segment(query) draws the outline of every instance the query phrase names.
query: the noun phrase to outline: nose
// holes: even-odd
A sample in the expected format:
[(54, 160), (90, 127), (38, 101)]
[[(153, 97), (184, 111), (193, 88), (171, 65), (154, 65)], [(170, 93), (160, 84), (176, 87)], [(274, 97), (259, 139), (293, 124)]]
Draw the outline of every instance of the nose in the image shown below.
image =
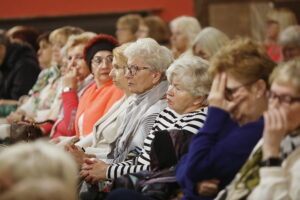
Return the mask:
[(167, 92), (168, 97), (169, 96), (173, 96), (174, 95), (173, 90), (173, 86), (171, 85), (169, 85)]

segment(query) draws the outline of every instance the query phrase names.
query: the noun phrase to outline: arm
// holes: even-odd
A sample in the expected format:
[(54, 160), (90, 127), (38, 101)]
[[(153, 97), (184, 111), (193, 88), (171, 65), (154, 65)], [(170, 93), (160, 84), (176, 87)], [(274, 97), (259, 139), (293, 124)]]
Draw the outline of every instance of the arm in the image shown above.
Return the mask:
[(78, 105), (79, 101), (78, 100), (77, 94), (75, 90), (74, 90), (67, 92), (63, 92), (62, 95), (63, 108), (64, 116), (63, 121), (60, 123), (64, 123), (68, 130), (66, 134), (68, 136), (72, 136), (76, 134), (75, 129), (75, 118), (76, 112)]

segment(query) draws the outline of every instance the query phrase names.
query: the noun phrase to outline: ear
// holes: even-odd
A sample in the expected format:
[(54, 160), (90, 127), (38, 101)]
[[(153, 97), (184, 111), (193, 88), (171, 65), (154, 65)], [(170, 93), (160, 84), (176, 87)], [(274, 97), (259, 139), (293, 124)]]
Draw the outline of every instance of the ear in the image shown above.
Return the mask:
[(254, 90), (255, 94), (256, 92), (256, 97), (258, 98), (262, 97), (265, 93), (267, 89), (267, 84), (264, 80), (260, 79), (255, 83)]
[(194, 100), (193, 105), (198, 106), (204, 105), (203, 104), (203, 103), (206, 99), (206, 97), (200, 96), (201, 97), (196, 97)]
[(159, 83), (162, 77), (162, 72), (155, 70), (156, 71), (152, 71), (151, 73), (152, 79), (153, 77), (152, 83), (155, 84)]

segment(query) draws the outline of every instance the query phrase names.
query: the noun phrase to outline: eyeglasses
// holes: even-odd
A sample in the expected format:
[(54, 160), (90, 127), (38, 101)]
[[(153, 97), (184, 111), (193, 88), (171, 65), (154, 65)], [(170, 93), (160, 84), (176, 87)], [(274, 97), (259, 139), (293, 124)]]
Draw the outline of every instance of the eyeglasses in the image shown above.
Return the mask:
[(136, 75), (138, 71), (143, 70), (150, 69), (145, 67), (140, 67), (136, 65), (133, 65), (125, 67), (126, 71), (126, 74), (128, 71), (131, 76), (135, 76)]
[(227, 88), (226, 86), (225, 91), (225, 97), (228, 101), (232, 101), (234, 99), (233, 97), (234, 93), (236, 93), (240, 88), (249, 86), (256, 82), (256, 80), (254, 81), (252, 81), (241, 85), (236, 87), (231, 88)]
[(300, 97), (293, 97), (286, 95), (279, 95), (273, 92), (274, 91), (269, 91), (268, 94), (269, 99), (275, 100), (276, 99), (278, 100), (280, 104), (284, 104), (289, 105), (294, 103), (295, 102), (300, 102)]
[(100, 57), (96, 56), (98, 57), (94, 57), (92, 60), (92, 64), (96, 66), (96, 67), (100, 66), (103, 62), (104, 61), (107, 65), (112, 63), (113, 61), (113, 56), (108, 56), (104, 58)]

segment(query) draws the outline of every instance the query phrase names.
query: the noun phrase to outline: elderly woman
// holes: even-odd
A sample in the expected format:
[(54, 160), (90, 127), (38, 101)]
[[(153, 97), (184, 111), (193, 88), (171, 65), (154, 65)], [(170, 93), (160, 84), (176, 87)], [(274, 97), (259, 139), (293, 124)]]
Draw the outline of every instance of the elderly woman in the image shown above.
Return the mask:
[(267, 50), (268, 54), (273, 61), (279, 62), (282, 60), (281, 55), (282, 57), (281, 52), (278, 43), (279, 36), (282, 31), (288, 27), (297, 24), (297, 18), (295, 14), (290, 10), (285, 8), (273, 8), (267, 15), (266, 37), (264, 42), (266, 50)]
[[(267, 80), (275, 65), (268, 57), (264, 51), (263, 47), (248, 39), (240, 39), (231, 42), (220, 50), (212, 59), (210, 68), (210, 72), (214, 75), (214, 79), (210, 93), (208, 98), (210, 107), (205, 125), (191, 141), (189, 151), (181, 160), (178, 165), (176, 172), (177, 179), (184, 189), (184, 199), (213, 199), (215, 193), (203, 187), (202, 182), (208, 179), (210, 183), (219, 183), (219, 188), (222, 188), (229, 183), (248, 157), (250, 153), (262, 135), (263, 125), (262, 114), (267, 108), (267, 91), (268, 87)], [(199, 189), (197, 193), (196, 189), (198, 184)]]
[(300, 70), (300, 60), (295, 60), (287, 63), (275, 69), (270, 78), (271, 86), (269, 94), (269, 108), (264, 114), (264, 119), (265, 125), (263, 135), (263, 139), (256, 146), (250, 157), (232, 183), (232, 187), (229, 187), (228, 194), (226, 199), (245, 199), (249, 200), (260, 199), (270, 199), (274, 200), (281, 199), (285, 199), (294, 200), (299, 199), (300, 192), (299, 188), (300, 148), (300, 118), (297, 117), (300, 111), (300, 84), (299, 80)]
[[(113, 105), (109, 111), (94, 124), (93, 134), (91, 134), (81, 140), (75, 144), (75, 146), (71, 146), (70, 151), (76, 159), (78, 164), (81, 165), (84, 159), (88, 157), (89, 154), (94, 155), (99, 159), (105, 160), (108, 159), (113, 159), (113, 157), (108, 157), (108, 154), (113, 151), (116, 138), (118, 137), (117, 132), (123, 120), (125, 119), (126, 113), (125, 111), (134, 98), (130, 91), (128, 87), (127, 81), (125, 77), (125, 68), (127, 65), (127, 59), (123, 53), (125, 49), (129, 46), (129, 42), (121, 46), (114, 49), (113, 52), (113, 67), (110, 73), (113, 83), (120, 89), (124, 92), (124, 96)], [(77, 148), (76, 146), (82, 147), (85, 149), (85, 154), (81, 148)]]
[(300, 26), (298, 25), (293, 25), (295, 26), (291, 26), (282, 31), (280, 35), (279, 42), (280, 45), (282, 50), (283, 61), (285, 62), (300, 56)]
[[(79, 137), (83, 137), (88, 135), (93, 132), (93, 127), (96, 121), (105, 114), (114, 103), (123, 96), (123, 92), (115, 87), (109, 75), (112, 68), (112, 50), (119, 44), (112, 36), (101, 34), (92, 38), (86, 45), (84, 44), (79, 47), (75, 45), (73, 49), (70, 51), (69, 63), (72, 67), (64, 81), (64, 87), (62, 97), (64, 108), (64, 119), (61, 125), (61, 130), (57, 129), (52, 137), (63, 136), (71, 136), (76, 135)], [(77, 94), (77, 84), (78, 74), (80, 74), (80, 70), (87, 72), (92, 72), (95, 82), (90, 85), (83, 93), (79, 100)], [(77, 63), (83, 67), (81, 68), (77, 68)]]
[(8, 191), (15, 185), (23, 181), (31, 179), (32, 180), (38, 180), (50, 178), (55, 178), (59, 180), (64, 184), (65, 190), (70, 191), (75, 198), (76, 190), (77, 178), (76, 174), (78, 170), (76, 164), (70, 155), (54, 146), (49, 144), (45, 142), (38, 141), (31, 143), (22, 143), (8, 147), (0, 152), (0, 199), (2, 199), (1, 195)]
[(229, 41), (229, 39), (227, 35), (219, 30), (213, 27), (206, 27), (198, 33), (193, 43), (192, 48), (193, 55), (198, 56), (204, 59), (208, 60), (221, 48), (226, 45)]
[(149, 37), (155, 39), (160, 45), (169, 46), (170, 32), (168, 26), (165, 21), (163, 21), (160, 17), (156, 16), (148, 16), (144, 18), (140, 22), (138, 30), (136, 33), (137, 38), (144, 38)]
[(170, 22), (171, 38), (171, 47), (173, 54), (174, 58), (177, 58), (184, 53), (191, 47), (194, 40), (197, 34), (200, 32), (201, 28), (200, 24), (197, 20), (197, 19), (193, 17), (182, 16), (174, 19)]
[(129, 15), (125, 15), (119, 18), (116, 25), (116, 35), (118, 40), (120, 44), (123, 44), (129, 42), (133, 42), (137, 39), (136, 36), (136, 32), (138, 31), (140, 20), (141, 22), (142, 18), (140, 15), (136, 14), (127, 14)]
[(150, 133), (144, 141), (144, 147), (141, 152), (140, 155), (131, 160), (106, 166), (101, 166), (107, 170), (100, 169), (100, 163), (85, 167), (83, 172), (86, 171), (86, 180), (93, 182), (105, 179), (113, 179), (126, 174), (136, 172), (143, 170), (150, 170), (150, 164), (151, 162), (149, 154), (151, 150), (151, 145), (156, 131), (176, 129), (179, 130), (184, 130), (193, 134), (197, 133), (198, 129), (202, 127), (206, 117), (207, 109), (207, 103), (206, 98), (209, 92), (210, 86), (210, 79), (207, 73), (208, 63), (204, 60), (200, 58), (187, 56), (177, 60), (173, 63), (167, 71), (167, 76), (170, 83), (167, 93), (167, 97), (168, 107), (161, 112), (156, 119)]

